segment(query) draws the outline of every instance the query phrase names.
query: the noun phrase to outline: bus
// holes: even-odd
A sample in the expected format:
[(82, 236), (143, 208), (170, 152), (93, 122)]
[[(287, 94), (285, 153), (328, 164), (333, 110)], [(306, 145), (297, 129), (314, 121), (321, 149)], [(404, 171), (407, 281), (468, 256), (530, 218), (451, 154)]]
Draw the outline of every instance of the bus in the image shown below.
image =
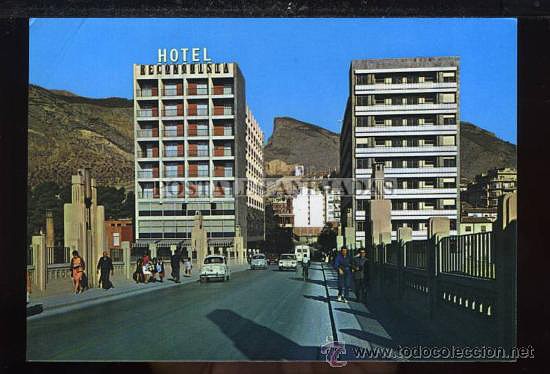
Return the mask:
[(311, 261), (311, 250), (309, 245), (297, 245), (295, 248), (295, 252), (296, 258), (298, 262), (302, 262), (302, 261), (304, 254), (307, 256), (310, 261)]

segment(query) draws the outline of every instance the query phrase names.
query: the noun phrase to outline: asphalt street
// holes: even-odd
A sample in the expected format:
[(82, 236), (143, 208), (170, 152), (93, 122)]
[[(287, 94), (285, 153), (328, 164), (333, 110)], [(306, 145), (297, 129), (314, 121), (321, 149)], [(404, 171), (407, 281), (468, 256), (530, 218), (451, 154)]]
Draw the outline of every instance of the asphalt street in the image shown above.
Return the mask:
[(167, 360), (314, 360), (325, 359), (320, 353), (320, 348), (332, 335), (332, 328), (321, 266), (315, 263), (310, 268), (310, 281), (304, 282), (301, 278), (301, 271), (280, 272), (273, 266), (266, 270), (247, 270), (233, 274), (229, 282), (194, 283), (134, 296), (27, 322), (27, 360), (47, 361), (140, 360), (146, 361)]

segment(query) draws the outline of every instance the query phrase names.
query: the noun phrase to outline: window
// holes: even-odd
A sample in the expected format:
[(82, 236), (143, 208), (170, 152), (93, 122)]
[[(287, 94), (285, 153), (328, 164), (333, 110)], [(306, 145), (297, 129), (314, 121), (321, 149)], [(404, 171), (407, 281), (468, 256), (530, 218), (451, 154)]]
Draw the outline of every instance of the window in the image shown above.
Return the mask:
[(113, 233), (113, 246), (116, 247), (120, 246), (120, 233)]
[(445, 94), (441, 94), (441, 102), (444, 103), (455, 103), (455, 94), (453, 93), (443, 93)]
[(456, 77), (455, 72), (442, 72), (443, 82), (456, 82)]
[(465, 232), (470, 232), (472, 231), (472, 227), (469, 225), (467, 226), (465, 226)]
[(446, 167), (456, 167), (456, 160), (453, 156), (452, 158), (444, 158), (443, 161), (443, 166)]
[(481, 225), (480, 229), (482, 233), (483, 232), (486, 232), (486, 226), (485, 225)]
[(359, 85), (364, 85), (368, 84), (368, 78), (367, 74), (357, 74), (356, 77), (356, 84)]
[(357, 231), (365, 231), (365, 221), (357, 221)]

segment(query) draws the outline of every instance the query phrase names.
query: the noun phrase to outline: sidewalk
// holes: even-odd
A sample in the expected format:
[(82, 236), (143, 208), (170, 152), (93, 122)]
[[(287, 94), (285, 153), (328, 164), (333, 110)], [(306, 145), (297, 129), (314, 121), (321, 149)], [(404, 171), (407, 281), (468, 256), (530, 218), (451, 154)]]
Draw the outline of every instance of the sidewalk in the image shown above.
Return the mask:
[[(170, 280), (170, 270), (167, 266), (167, 275), (162, 283), (158, 282), (149, 283), (145, 284), (141, 283), (137, 284), (131, 279), (130, 280), (120, 277), (113, 278), (113, 283), (115, 287), (108, 290), (100, 288), (92, 288), (87, 290), (80, 294), (75, 295), (72, 291), (33, 298), (31, 293), (30, 302), (27, 308), (42, 304), (43, 312), (39, 314), (29, 316), (28, 319), (37, 319), (86, 307), (110, 301), (163, 289), (182, 285), (197, 282), (199, 278), (199, 269), (194, 267), (192, 276), (188, 277), (183, 277), (183, 271), (180, 272), (180, 283), (176, 283)], [(249, 263), (243, 264), (230, 264), (231, 272), (234, 273), (249, 269)]]

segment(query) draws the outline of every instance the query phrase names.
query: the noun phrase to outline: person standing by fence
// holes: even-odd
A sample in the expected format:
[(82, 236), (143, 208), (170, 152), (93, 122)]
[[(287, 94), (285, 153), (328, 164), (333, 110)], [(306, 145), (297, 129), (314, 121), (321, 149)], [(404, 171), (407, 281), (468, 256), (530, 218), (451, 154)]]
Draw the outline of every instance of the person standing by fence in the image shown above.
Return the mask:
[(73, 282), (75, 295), (83, 291), (81, 284), (84, 268), (85, 270), (85, 263), (83, 259), (79, 255), (78, 251), (74, 250), (72, 253), (72, 258), (70, 263), (71, 271), (71, 275)]
[(353, 258), (353, 276), (356, 296), (359, 303), (365, 301), (366, 294), (365, 289), (365, 284), (366, 260), (367, 262), (365, 248), (360, 248), (358, 255)]
[(339, 252), (335, 259), (334, 266), (338, 273), (338, 301), (342, 301), (345, 303), (347, 303), (349, 295), (349, 289), (351, 285), (352, 269), (352, 262), (347, 249), (344, 245)]
[(109, 275), (114, 276), (114, 268), (112, 263), (112, 259), (108, 255), (108, 254), (105, 250), (102, 257), (99, 260), (97, 266), (97, 270), (100, 275), (99, 281), (103, 289), (105, 290), (109, 289), (113, 287), (112, 283), (109, 278)]

